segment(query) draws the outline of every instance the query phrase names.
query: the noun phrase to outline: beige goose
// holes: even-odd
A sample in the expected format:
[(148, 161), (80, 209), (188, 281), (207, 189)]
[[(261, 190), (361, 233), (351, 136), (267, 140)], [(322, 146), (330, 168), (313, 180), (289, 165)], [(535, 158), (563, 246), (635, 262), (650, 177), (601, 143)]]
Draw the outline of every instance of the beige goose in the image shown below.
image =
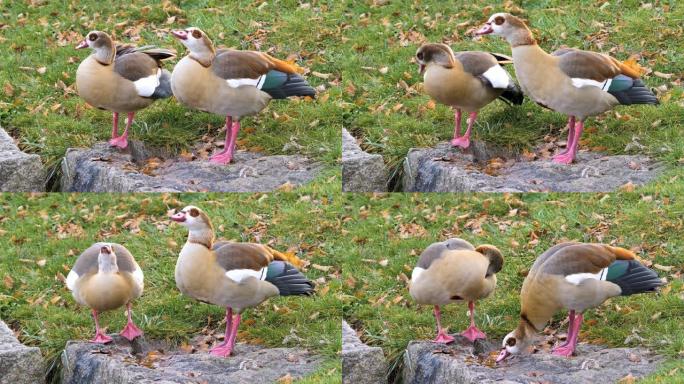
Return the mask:
[(460, 334), (472, 341), (481, 338), (486, 338), (485, 334), (476, 327), (474, 320), (474, 305), (475, 301), (489, 297), (496, 287), (496, 274), (503, 267), (503, 257), (498, 249), (490, 245), (481, 245), (476, 248), (467, 241), (457, 238), (453, 238), (443, 242), (433, 243), (423, 251), (412, 274), (409, 292), (418, 304), (434, 305), (434, 314), (437, 325), (437, 336), (433, 341), (437, 343), (449, 343), (454, 341), (453, 337), (447, 334), (446, 329), (441, 326), (441, 313), (440, 306), (464, 301), (468, 302), (470, 317), (470, 327)]
[(215, 49), (213, 43), (205, 33), (196, 27), (172, 31), (172, 35), (176, 38), (189, 50), (189, 54), (179, 61), (172, 73), (171, 83), (175, 97), (183, 104), (191, 108), (226, 116), (226, 137), (223, 151), (211, 156), (210, 161), (215, 163), (226, 164), (232, 161), (241, 118), (256, 114), (265, 108), (272, 99), (285, 99), (292, 96), (315, 96), (315, 90), (297, 73), (299, 69), (293, 65), (260, 52), (228, 49)]
[(647, 268), (634, 259), (635, 255), (630, 251), (622, 248), (599, 244), (569, 242), (556, 245), (539, 256), (533, 265), (523, 283), (521, 294), (521, 309), (519, 326), (504, 338), (502, 350), (496, 362), (503, 360), (510, 355), (525, 352), (532, 343), (537, 332), (541, 331), (556, 312), (565, 309), (569, 311), (569, 321), (567, 342), (553, 350), (554, 355), (571, 356), (575, 350), (585, 310), (599, 306), (609, 298), (621, 295), (625, 296), (645, 292), (655, 291), (662, 283), (655, 272)]
[[(479, 110), (496, 99), (501, 98), (519, 106), (523, 101), (523, 94), (507, 72), (501, 67), (500, 63), (510, 63), (511, 59), (502, 55), (477, 51), (467, 51), (454, 53), (448, 45), (439, 43), (430, 43), (422, 46), (417, 50), (416, 59), (419, 65), (419, 71), (423, 76), (425, 92), (436, 101), (454, 109), (455, 117), (454, 137), (451, 141), (452, 146), (464, 148), (469, 148), (471, 131)], [(461, 118), (462, 110), (469, 114), (467, 130), (461, 137)]]
[(211, 349), (210, 353), (217, 356), (227, 357), (233, 352), (242, 311), (255, 306), (272, 296), (301, 295), (313, 295), (313, 283), (286, 261), (284, 255), (264, 245), (249, 243), (215, 242), (213, 227), (207, 215), (197, 207), (188, 206), (171, 216), (172, 220), (189, 229), (188, 238), (180, 253), (175, 270), (176, 285), (183, 294), (203, 302), (226, 307), (226, 326), (224, 342)]
[(141, 330), (133, 323), (131, 313), (131, 302), (141, 295), (144, 287), (142, 271), (129, 251), (121, 245), (113, 243), (96, 243), (84, 251), (79, 257), (66, 279), (66, 285), (72, 292), (73, 296), (77, 303), (91, 308), (96, 328), (96, 335), (90, 342), (97, 343), (107, 343), (112, 341), (111, 337), (106, 335), (99, 326), (98, 317), (99, 313), (121, 307), (125, 305), (127, 309), (128, 322), (120, 334), (130, 341), (142, 334)]
[[(171, 97), (170, 73), (162, 68), (162, 60), (176, 56), (172, 51), (148, 46), (138, 48), (128, 45), (115, 45), (109, 35), (100, 31), (91, 31), (81, 43), (77, 45), (76, 49), (90, 48), (95, 52), (80, 63), (76, 75), (76, 85), (79, 96), (92, 106), (113, 112), (112, 138), (108, 144), (122, 149), (128, 146), (128, 133), (136, 112), (150, 105), (155, 99)], [(122, 136), (118, 132), (118, 121), (119, 113), (127, 113), (127, 124)]]
[(608, 55), (569, 48), (559, 49), (550, 55), (538, 46), (530, 30), (518, 17), (505, 13), (498, 13), (491, 16), (488, 22), (475, 34), (482, 35), (491, 34), (503, 36), (511, 46), (516, 77), (525, 94), (539, 104), (568, 116), (568, 137), (566, 150), (553, 158), (554, 162), (568, 164), (574, 161), (586, 118), (602, 113), (620, 104), (659, 104), (656, 98), (639, 79), (640, 73), (638, 66), (618, 61)]

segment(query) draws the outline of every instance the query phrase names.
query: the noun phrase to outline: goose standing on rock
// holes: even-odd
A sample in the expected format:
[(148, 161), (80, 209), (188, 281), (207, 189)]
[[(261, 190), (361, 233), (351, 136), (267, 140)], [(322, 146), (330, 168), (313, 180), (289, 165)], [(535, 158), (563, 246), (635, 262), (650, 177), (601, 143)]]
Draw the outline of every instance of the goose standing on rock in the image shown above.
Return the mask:
[[(173, 51), (147, 46), (137, 48), (129, 45), (115, 45), (109, 35), (100, 31), (91, 31), (82, 42), (77, 45), (75, 49), (91, 48), (94, 52), (79, 64), (76, 75), (76, 85), (79, 96), (92, 106), (113, 112), (112, 139), (108, 142), (112, 146), (124, 149), (128, 146), (128, 133), (136, 112), (150, 105), (155, 100), (172, 96), (169, 72), (162, 68), (162, 60), (174, 57)], [(118, 121), (119, 113), (127, 113), (127, 122), (125, 130), (120, 137), (118, 131)]]
[(654, 291), (663, 284), (657, 274), (637, 261), (631, 251), (622, 248), (599, 244), (568, 242), (556, 245), (539, 256), (533, 265), (523, 283), (521, 294), (521, 309), (519, 325), (503, 339), (503, 347), (496, 362), (502, 361), (510, 355), (525, 352), (532, 343), (537, 332), (541, 331), (556, 312), (567, 308), (569, 321), (567, 341), (553, 350), (553, 354), (570, 357), (575, 351), (584, 311), (598, 306), (611, 297)]
[(517, 79), (525, 94), (539, 104), (568, 116), (568, 137), (566, 150), (552, 158), (554, 162), (568, 164), (574, 161), (586, 118), (605, 112), (617, 105), (646, 104), (658, 104), (658, 100), (639, 78), (641, 69), (638, 65), (619, 61), (607, 55), (593, 52), (570, 48), (563, 48), (549, 54), (538, 46), (531, 32), (521, 19), (506, 13), (498, 13), (491, 16), (486, 24), (475, 35), (495, 34), (504, 37), (511, 46), (513, 61)]
[(127, 339), (131, 341), (143, 333), (132, 321), (131, 308), (132, 301), (141, 296), (144, 287), (142, 271), (129, 251), (121, 245), (113, 243), (96, 243), (84, 251), (79, 257), (66, 279), (66, 285), (72, 292), (74, 299), (80, 304), (91, 308), (96, 328), (96, 335), (90, 342), (97, 343), (108, 343), (113, 340), (103, 332), (99, 325), (98, 314), (104, 311), (112, 310), (126, 305), (128, 319), (126, 325), (120, 334)]
[(175, 97), (183, 104), (194, 109), (226, 116), (226, 137), (223, 151), (212, 155), (209, 161), (220, 164), (227, 164), (232, 161), (241, 118), (256, 114), (265, 108), (272, 99), (285, 99), (292, 96), (304, 96), (315, 97), (315, 90), (298, 74), (299, 68), (284, 61), (272, 57), (266, 53), (228, 49), (215, 49), (213, 43), (205, 33), (197, 28), (192, 27), (184, 30), (175, 30), (170, 32), (189, 50), (189, 54), (179, 61), (172, 73), (171, 83)]
[(454, 340), (441, 325), (441, 313), (440, 306), (464, 301), (468, 302), (470, 317), (470, 327), (460, 334), (473, 342), (477, 339), (483, 339), (487, 336), (476, 327), (474, 320), (474, 305), (475, 301), (486, 298), (494, 291), (496, 284), (496, 274), (503, 267), (503, 258), (500, 252), (496, 247), (489, 245), (481, 245), (476, 248), (468, 242), (459, 238), (453, 238), (445, 241), (432, 244), (423, 251), (413, 272), (409, 289), (411, 296), (420, 304), (434, 305), (434, 314), (437, 325), (437, 336), (433, 341), (437, 343), (450, 343)]
[[(448, 45), (439, 43), (432, 43), (421, 46), (416, 52), (416, 60), (419, 65), (419, 71), (423, 76), (425, 92), (438, 103), (450, 106), (454, 109), (455, 117), (454, 137), (451, 141), (452, 146), (464, 148), (468, 148), (470, 144), (470, 134), (479, 110), (499, 97), (513, 104), (521, 105), (523, 101), (523, 93), (500, 63), (510, 63), (511, 59), (502, 55), (477, 51), (467, 51), (454, 53)], [(461, 137), (461, 118), (462, 110), (469, 114), (467, 131)]]
[(264, 245), (251, 243), (215, 242), (213, 227), (207, 215), (197, 207), (187, 206), (170, 218), (189, 229), (188, 238), (180, 253), (175, 270), (175, 278), (177, 286), (182, 293), (197, 300), (226, 308), (225, 320), (226, 324), (224, 342), (209, 350), (212, 355), (226, 357), (230, 355), (234, 348), (242, 312), (248, 308), (256, 306), (272, 296), (301, 295), (313, 295), (315, 285), (289, 263), (282, 254)]

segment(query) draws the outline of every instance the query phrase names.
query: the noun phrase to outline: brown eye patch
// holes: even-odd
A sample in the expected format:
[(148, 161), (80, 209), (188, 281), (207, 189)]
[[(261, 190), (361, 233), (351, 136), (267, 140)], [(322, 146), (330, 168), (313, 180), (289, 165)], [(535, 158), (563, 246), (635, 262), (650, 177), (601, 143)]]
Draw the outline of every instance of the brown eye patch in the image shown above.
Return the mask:
[(192, 217), (196, 217), (199, 216), (199, 211), (197, 209), (193, 208), (189, 212)]
[(193, 30), (192, 32), (192, 36), (197, 39), (201, 38), (202, 35), (200, 31), (198, 30)]
[(516, 345), (517, 340), (514, 338), (509, 338), (506, 342), (507, 345), (511, 347)]
[(88, 38), (91, 41), (95, 41), (97, 39), (97, 35), (93, 33), (89, 35)]
[(416, 55), (417, 59), (419, 60), (423, 60), (424, 56), (423, 52), (418, 52)]
[(505, 18), (501, 16), (497, 16), (494, 20), (494, 23), (497, 25), (501, 25), (505, 22)]

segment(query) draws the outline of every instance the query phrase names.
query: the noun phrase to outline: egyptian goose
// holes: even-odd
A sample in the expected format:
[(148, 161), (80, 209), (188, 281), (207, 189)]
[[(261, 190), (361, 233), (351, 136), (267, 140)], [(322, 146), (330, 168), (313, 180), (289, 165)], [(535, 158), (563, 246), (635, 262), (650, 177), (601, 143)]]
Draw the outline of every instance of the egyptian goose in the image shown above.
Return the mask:
[(84, 251), (79, 257), (66, 279), (66, 286), (70, 289), (75, 300), (80, 304), (91, 308), (96, 328), (96, 336), (90, 341), (94, 343), (106, 343), (111, 342), (112, 338), (106, 335), (99, 326), (98, 315), (101, 312), (115, 309), (126, 305), (128, 318), (127, 323), (120, 334), (127, 339), (131, 341), (135, 338), (142, 335), (142, 331), (133, 323), (131, 313), (131, 302), (141, 296), (144, 287), (142, 271), (130, 252), (124, 246), (113, 243), (96, 243)]
[[(479, 110), (497, 98), (501, 98), (519, 106), (523, 101), (523, 94), (507, 72), (503, 68), (499, 63), (510, 63), (511, 59), (502, 55), (478, 51), (467, 51), (454, 53), (448, 45), (439, 43), (423, 44), (417, 51), (416, 60), (419, 65), (419, 73), (423, 75), (424, 89), (429, 96), (439, 103), (450, 106), (454, 109), (455, 117), (454, 138), (450, 141), (452, 146), (464, 148), (468, 148), (470, 144), (470, 134)], [(467, 131), (461, 137), (461, 116), (462, 110), (469, 114)]]
[(203, 302), (219, 305), (226, 308), (225, 316), (226, 326), (224, 342), (211, 349), (210, 353), (217, 356), (226, 357), (230, 355), (234, 347), (242, 312), (248, 308), (256, 306), (270, 297), (278, 295), (312, 295), (314, 285), (292, 265), (285, 261), (284, 255), (264, 245), (251, 243), (215, 242), (213, 227), (207, 215), (196, 206), (187, 206), (170, 218), (189, 229), (188, 238), (180, 253), (175, 270), (175, 281), (181, 293)]
[(293, 65), (260, 52), (228, 49), (215, 49), (213, 43), (205, 33), (197, 28), (192, 27), (184, 30), (175, 30), (170, 32), (189, 50), (189, 54), (179, 61), (173, 71), (171, 81), (174, 94), (181, 103), (191, 108), (226, 116), (226, 137), (223, 151), (212, 155), (209, 161), (220, 164), (228, 164), (232, 159), (240, 124), (241, 117), (256, 114), (265, 108), (272, 99), (285, 99), (292, 96), (315, 96), (315, 90), (298, 74), (299, 68)]
[(658, 104), (658, 100), (639, 78), (641, 69), (637, 65), (619, 61), (607, 55), (570, 48), (564, 48), (548, 54), (538, 46), (531, 32), (522, 20), (507, 13), (498, 13), (491, 16), (486, 24), (475, 33), (479, 35), (493, 34), (503, 36), (511, 46), (516, 76), (525, 94), (541, 105), (568, 116), (568, 137), (566, 150), (552, 158), (554, 162), (566, 164), (572, 163), (575, 158), (586, 118), (605, 112), (617, 105), (646, 104)]
[[(113, 120), (112, 139), (108, 142), (112, 146), (124, 149), (128, 146), (127, 137), (136, 112), (148, 106), (156, 99), (171, 97), (170, 73), (162, 68), (162, 60), (176, 56), (172, 51), (148, 46), (138, 48), (130, 45), (115, 45), (109, 35), (100, 31), (91, 31), (84, 40), (77, 45), (75, 49), (91, 48), (95, 52), (81, 62), (76, 73), (76, 83), (78, 94), (90, 105), (113, 112)], [(119, 137), (118, 130), (118, 121), (119, 113), (127, 113), (127, 123), (124, 133)]]
[(657, 274), (639, 263), (632, 252), (622, 248), (599, 244), (568, 242), (552, 247), (537, 258), (523, 283), (521, 294), (521, 312), (519, 326), (504, 338), (501, 352), (497, 359), (497, 363), (510, 355), (526, 351), (533, 341), (535, 334), (540, 331), (556, 312), (565, 309), (569, 311), (569, 320), (567, 342), (555, 348), (553, 354), (563, 356), (571, 356), (575, 349), (585, 310), (599, 306), (607, 299), (618, 295), (626, 296), (638, 293), (655, 291), (662, 283)]
[(472, 341), (481, 338), (486, 338), (485, 334), (476, 327), (474, 320), (474, 302), (487, 297), (494, 291), (496, 284), (496, 273), (501, 270), (503, 263), (503, 257), (498, 249), (490, 245), (481, 245), (476, 248), (467, 241), (457, 238), (453, 238), (445, 241), (431, 244), (421, 254), (417, 264), (412, 273), (409, 291), (418, 304), (434, 305), (434, 314), (437, 325), (437, 336), (433, 341), (437, 343), (449, 343), (454, 341), (453, 337), (447, 334), (446, 329), (441, 327), (441, 315), (440, 306), (452, 303), (464, 301), (468, 302), (470, 317), (470, 327), (460, 334)]

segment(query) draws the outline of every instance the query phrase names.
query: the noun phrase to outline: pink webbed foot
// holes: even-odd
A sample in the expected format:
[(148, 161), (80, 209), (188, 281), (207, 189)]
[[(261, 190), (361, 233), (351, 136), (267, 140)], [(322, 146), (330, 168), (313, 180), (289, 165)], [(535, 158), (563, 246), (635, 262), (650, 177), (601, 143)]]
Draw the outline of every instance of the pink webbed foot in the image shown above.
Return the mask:
[(135, 338), (143, 335), (143, 333), (134, 323), (130, 322), (129, 321), (125, 327), (124, 327), (120, 333), (120, 335), (129, 340), (129, 341), (133, 341)]
[(440, 331), (437, 336), (433, 341), (433, 343), (449, 344), (450, 343), (454, 342), (455, 338), (449, 335), (444, 331)]
[(209, 161), (216, 164), (229, 164), (232, 160), (232, 153), (226, 152), (228, 151), (224, 151), (213, 155), (210, 157)]
[(553, 162), (563, 164), (571, 164), (574, 160), (575, 156), (571, 153), (567, 152), (563, 153), (553, 156)]
[(459, 147), (463, 149), (467, 149), (469, 147), (470, 143), (469, 137), (465, 136), (461, 136), (459, 137), (453, 138), (450, 142), (453, 147)]
[(209, 351), (211, 355), (217, 356), (220, 357), (227, 357), (231, 355), (233, 348), (233, 346), (226, 342), (220, 344), (213, 348)]
[(568, 357), (572, 356), (573, 353), (575, 348), (571, 345), (564, 344), (564, 345), (557, 347), (552, 350), (553, 355)]
[(112, 342), (112, 338), (100, 331), (98, 331), (93, 339), (90, 340), (91, 343), (106, 344)]
[(120, 137), (116, 137), (109, 140), (109, 144), (110, 146), (118, 148), (123, 149), (127, 148), (128, 144), (126, 136), (118, 136)]
[(473, 342), (477, 339), (486, 339), (486, 334), (478, 329), (478, 328), (474, 326), (471, 326), (461, 333), (462, 337), (463, 336), (472, 342)]

